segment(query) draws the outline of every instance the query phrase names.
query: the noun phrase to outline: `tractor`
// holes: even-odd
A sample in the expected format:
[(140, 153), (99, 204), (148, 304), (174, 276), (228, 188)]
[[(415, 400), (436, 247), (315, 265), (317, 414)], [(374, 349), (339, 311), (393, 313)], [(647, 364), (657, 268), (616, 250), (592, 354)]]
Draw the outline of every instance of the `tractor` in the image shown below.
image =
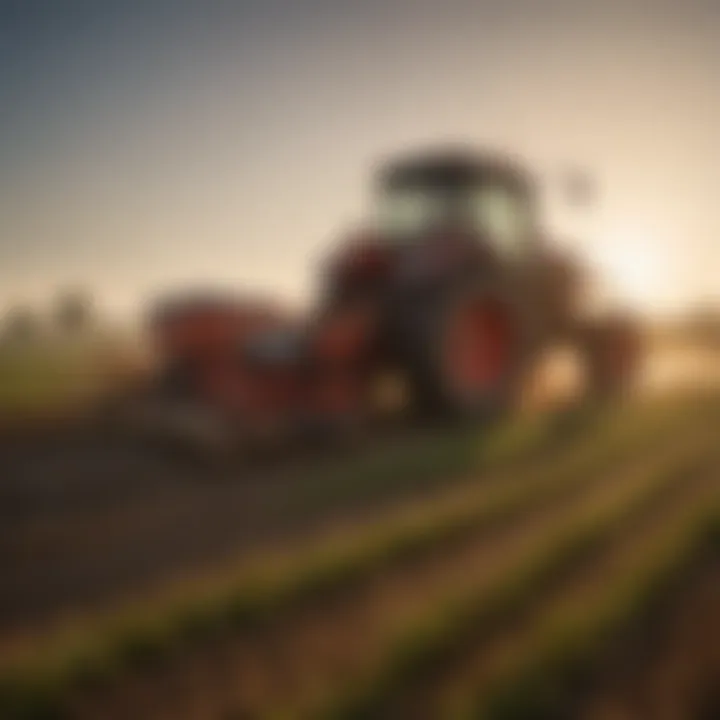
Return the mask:
[(317, 296), (310, 313), (298, 317), (272, 301), (211, 293), (178, 295), (159, 302), (149, 315), (148, 326), (158, 362), (143, 416), (147, 425), (161, 426), (216, 452), (308, 438), (349, 437), (390, 416), (445, 422), (489, 421), (513, 409), (529, 368), (545, 349), (560, 342), (574, 344), (583, 358), (587, 398), (617, 398), (630, 387), (640, 357), (639, 334), (629, 316), (583, 317), (579, 304), (584, 282), (580, 266), (551, 246), (540, 224), (536, 180), (515, 158), (467, 148), (431, 149), (383, 162), (375, 172), (371, 218), (340, 239), (321, 265)]

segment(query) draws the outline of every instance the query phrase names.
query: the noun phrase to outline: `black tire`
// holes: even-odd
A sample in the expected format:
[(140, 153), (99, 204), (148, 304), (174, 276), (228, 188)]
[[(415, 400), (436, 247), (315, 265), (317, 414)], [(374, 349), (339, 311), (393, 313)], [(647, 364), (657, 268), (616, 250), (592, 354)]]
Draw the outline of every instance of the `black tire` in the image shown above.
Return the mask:
[[(417, 303), (399, 319), (399, 333), (402, 337), (403, 351), (411, 382), (413, 396), (422, 415), (443, 420), (476, 421), (495, 420), (507, 413), (513, 407), (517, 389), (528, 355), (528, 336), (526, 319), (510, 288), (501, 283), (482, 280), (469, 280), (441, 289)], [(503, 349), (506, 358), (498, 370), (494, 381), (472, 389), (463, 389), (450, 376), (448, 369), (448, 354), (447, 341), (451, 321), (461, 304), (486, 304), (502, 314), (509, 337), (509, 347)]]

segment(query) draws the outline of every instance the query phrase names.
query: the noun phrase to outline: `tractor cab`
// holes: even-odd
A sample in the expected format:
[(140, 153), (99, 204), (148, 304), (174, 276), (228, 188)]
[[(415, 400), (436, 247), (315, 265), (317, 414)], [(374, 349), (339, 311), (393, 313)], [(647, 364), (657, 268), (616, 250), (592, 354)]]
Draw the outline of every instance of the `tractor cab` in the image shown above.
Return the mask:
[(377, 178), (374, 199), (374, 225), (378, 236), (391, 243), (405, 243), (451, 231), (473, 236), (507, 259), (524, 254), (530, 243), (535, 229), (535, 201), (532, 180), (526, 171), (503, 158), (464, 151), (428, 153), (394, 161), (381, 168)]
[(375, 178), (370, 217), (359, 234), (344, 239), (330, 256), (328, 265), (323, 268), (323, 303), (333, 306), (343, 297), (383, 298), (409, 288), (453, 281), (457, 274), (521, 267), (531, 258), (537, 233), (535, 182), (528, 172), (505, 156), (461, 149), (424, 152), (394, 159), (380, 167)]

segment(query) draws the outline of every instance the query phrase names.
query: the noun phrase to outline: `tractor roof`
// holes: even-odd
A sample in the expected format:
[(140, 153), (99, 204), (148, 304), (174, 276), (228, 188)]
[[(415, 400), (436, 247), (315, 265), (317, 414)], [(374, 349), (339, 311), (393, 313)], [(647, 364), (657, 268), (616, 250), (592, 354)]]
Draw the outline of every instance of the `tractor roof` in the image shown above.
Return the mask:
[(390, 189), (412, 185), (426, 185), (448, 187), (459, 187), (480, 181), (494, 181), (509, 185), (524, 193), (531, 194), (534, 184), (534, 178), (519, 160), (509, 155), (461, 147), (434, 148), (391, 159), (380, 167), (377, 178), (378, 185), (383, 189)]

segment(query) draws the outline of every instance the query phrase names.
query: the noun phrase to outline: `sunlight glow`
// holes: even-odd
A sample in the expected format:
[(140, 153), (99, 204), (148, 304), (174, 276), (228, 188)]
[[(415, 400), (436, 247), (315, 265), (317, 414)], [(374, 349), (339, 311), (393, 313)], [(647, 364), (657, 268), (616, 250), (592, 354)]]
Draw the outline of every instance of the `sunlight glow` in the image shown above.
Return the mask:
[(594, 254), (599, 270), (610, 290), (622, 300), (640, 307), (647, 308), (663, 303), (666, 298), (669, 282), (667, 265), (662, 245), (654, 241), (650, 234), (636, 230), (623, 230), (606, 233), (596, 244)]

